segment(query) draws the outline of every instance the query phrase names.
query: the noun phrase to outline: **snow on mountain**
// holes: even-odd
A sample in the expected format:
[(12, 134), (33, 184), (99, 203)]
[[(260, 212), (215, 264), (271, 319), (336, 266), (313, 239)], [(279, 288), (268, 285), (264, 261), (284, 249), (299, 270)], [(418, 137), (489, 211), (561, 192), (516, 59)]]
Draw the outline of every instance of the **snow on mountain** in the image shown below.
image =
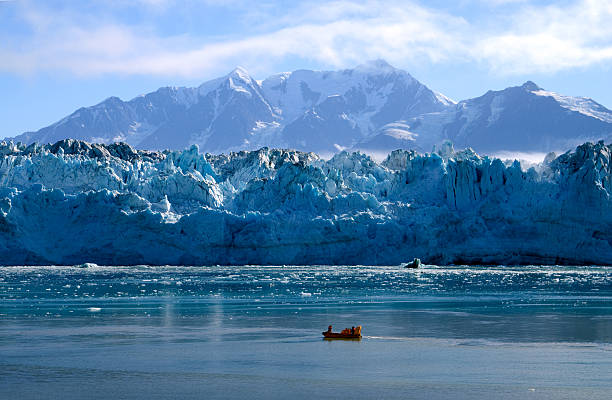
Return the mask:
[(458, 148), (470, 147), (489, 154), (504, 152), (543, 152), (565, 150), (585, 141), (612, 138), (612, 112), (589, 98), (565, 96), (546, 91), (532, 82), (498, 91), (490, 91), (482, 96), (457, 103), (423, 85), (406, 72), (395, 68), (382, 60), (374, 60), (350, 69), (335, 71), (319, 71), (301, 70), (274, 75), (261, 81), (254, 80), (245, 69), (239, 67), (225, 76), (206, 82), (197, 88), (164, 88), (126, 102), (114, 97), (92, 107), (82, 108), (51, 126), (13, 138), (27, 144), (34, 141), (45, 143), (71, 138), (103, 143), (123, 141), (142, 149), (183, 149), (197, 143), (202, 151), (214, 153), (256, 149), (266, 146), (311, 151), (330, 156), (344, 149), (360, 150), (371, 153), (388, 152), (398, 148), (431, 151), (432, 147), (446, 140), (453, 141)]
[(115, 265), (152, 264), (202, 265), (219, 264), (366, 264), (395, 265), (418, 256), (427, 263), (532, 264), (609, 264), (612, 256), (612, 145), (587, 143), (558, 157), (550, 154), (543, 163), (526, 170), (519, 162), (509, 163), (475, 154), (472, 150), (455, 152), (449, 142), (429, 155), (397, 149), (379, 164), (365, 154), (341, 152), (326, 162), (312, 153), (264, 148), (257, 151), (204, 156), (195, 145), (184, 151), (155, 152), (136, 150), (126, 144), (93, 144), (69, 139), (51, 145), (0, 143), (0, 264), (11, 265), (81, 264), (87, 262)]
[[(275, 75), (260, 82), (256, 81), (242, 68), (237, 68), (228, 75), (205, 83), (196, 89), (183, 88), (179, 89), (169, 88), (125, 102), (113, 97), (93, 107), (81, 109), (55, 124), (36, 132), (27, 133), (14, 138), (28, 144), (35, 141), (44, 143), (66, 138), (74, 138), (104, 143), (121, 140), (140, 148), (151, 149), (182, 149), (197, 143), (203, 150), (216, 153), (247, 149), (255, 149), (263, 146), (286, 147), (332, 153), (351, 146), (372, 134), (381, 126), (399, 119), (412, 117), (425, 112), (439, 111), (453, 103), (447, 98), (430, 90), (404, 71), (398, 70), (380, 59), (350, 69), (339, 71), (299, 71)], [(163, 102), (159, 95), (165, 90), (168, 98)], [(158, 102), (151, 102), (152, 96)]]
[[(426, 113), (410, 119), (404, 122), (404, 129), (412, 134), (410, 141), (396, 140), (395, 145), (427, 151), (431, 146), (449, 139), (459, 148), (472, 147), (478, 151), (490, 154), (504, 152), (537, 152), (564, 151), (586, 141), (609, 140), (612, 136), (612, 112), (591, 99), (565, 96), (543, 90), (532, 82), (527, 82), (521, 86), (512, 87), (499, 91), (490, 91), (480, 97), (461, 101), (455, 105), (440, 112)], [(393, 141), (387, 131), (383, 130), (379, 134), (355, 146), (355, 148), (364, 150), (385, 148), (385, 143)]]
[(16, 137), (15, 140), (30, 143), (36, 141), (42, 143), (50, 143), (67, 138), (87, 140), (92, 142), (107, 143), (122, 141), (135, 145), (139, 143), (165, 123), (180, 116), (197, 101), (197, 90), (190, 88), (165, 87), (146, 95), (137, 97), (127, 103), (116, 97), (111, 97), (92, 107), (81, 108), (54, 124), (35, 132), (28, 132)]
[(354, 69), (338, 71), (306, 71), (302, 70), (273, 76), (263, 81), (262, 85), (264, 92), (271, 103), (289, 123), (285, 126), (282, 137), (286, 145), (295, 149), (322, 152), (335, 152), (340, 149), (352, 146), (365, 138), (369, 137), (385, 124), (419, 115), (425, 112), (432, 112), (442, 110), (451, 104), (449, 100), (433, 92), (406, 72), (395, 68), (382, 60), (376, 60), (358, 66)]
[(543, 90), (532, 82), (527, 82), (519, 87), (513, 87), (500, 91), (490, 91), (481, 97), (460, 102), (456, 107), (454, 120), (443, 127), (445, 136), (459, 146), (470, 146), (479, 151), (488, 152), (499, 150), (532, 151), (555, 151), (568, 149), (588, 140), (608, 139), (612, 134), (612, 124), (600, 118), (591, 117), (593, 112), (612, 118), (612, 111), (606, 109), (593, 101), (580, 103), (584, 106), (583, 111), (579, 112), (567, 106), (569, 97), (562, 101), (557, 97), (541, 95)]
[(612, 112), (600, 104), (597, 103), (590, 98), (582, 97), (574, 97), (561, 95), (554, 92), (550, 92), (539, 88), (531, 92), (534, 94), (540, 96), (551, 97), (563, 107), (569, 110), (577, 112), (590, 117), (596, 118), (608, 123), (612, 123)]
[(198, 144), (210, 152), (219, 152), (249, 148), (260, 147), (256, 133), (266, 126), (274, 126), (278, 118), (264, 97), (259, 84), (242, 68), (237, 68), (224, 77), (201, 85), (198, 89), (199, 96), (196, 102), (183, 113), (169, 120), (137, 145), (138, 147), (148, 149), (182, 149), (194, 144)]

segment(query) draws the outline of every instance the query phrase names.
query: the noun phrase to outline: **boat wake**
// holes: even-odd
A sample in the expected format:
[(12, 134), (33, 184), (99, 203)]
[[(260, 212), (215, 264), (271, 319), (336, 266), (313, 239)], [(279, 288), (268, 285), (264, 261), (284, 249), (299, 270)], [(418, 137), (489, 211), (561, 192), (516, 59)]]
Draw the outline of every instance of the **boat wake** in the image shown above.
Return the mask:
[(385, 340), (393, 340), (402, 341), (415, 340), (415, 338), (407, 337), (402, 337), (384, 336), (362, 336), (362, 338), (366, 339)]

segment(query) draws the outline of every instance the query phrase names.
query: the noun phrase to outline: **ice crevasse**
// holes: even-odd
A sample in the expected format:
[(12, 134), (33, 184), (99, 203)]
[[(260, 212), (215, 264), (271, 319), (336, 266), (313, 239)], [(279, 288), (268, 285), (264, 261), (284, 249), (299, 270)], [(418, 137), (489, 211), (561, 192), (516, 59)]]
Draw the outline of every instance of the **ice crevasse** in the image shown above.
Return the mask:
[(528, 168), (517, 162), (505, 162), (466, 150), (455, 152), (449, 145), (429, 154), (397, 149), (379, 164), (364, 154), (343, 152), (326, 161), (311, 153), (267, 148), (224, 155), (200, 154), (196, 145), (185, 151), (142, 152), (122, 143), (105, 145), (66, 139), (51, 145), (0, 143), (0, 263), (5, 265), (72, 264), (89, 263), (120, 265), (149, 264), (205, 265), (216, 264), (330, 264), (395, 265), (417, 257), (430, 264), (612, 264), (611, 146), (601, 142), (584, 144), (560, 156), (549, 155), (543, 163)]

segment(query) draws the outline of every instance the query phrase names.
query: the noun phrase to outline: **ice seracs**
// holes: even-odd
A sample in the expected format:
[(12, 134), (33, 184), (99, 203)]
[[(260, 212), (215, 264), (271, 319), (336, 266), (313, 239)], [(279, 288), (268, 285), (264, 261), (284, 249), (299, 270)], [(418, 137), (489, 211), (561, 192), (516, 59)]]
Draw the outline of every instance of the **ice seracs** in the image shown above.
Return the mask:
[(67, 139), (51, 145), (0, 143), (0, 259), (3, 264), (217, 264), (378, 264), (397, 265), (416, 256), (426, 263), (565, 264), (609, 264), (612, 257), (611, 211), (612, 175), (612, 145), (587, 143), (561, 155), (549, 154), (543, 163), (532, 167), (479, 155), (472, 150), (455, 151), (448, 141), (437, 147), (433, 154), (401, 150), (391, 152), (380, 164), (365, 154), (342, 151), (326, 161), (313, 153), (268, 148), (217, 155), (200, 153), (197, 145), (182, 151), (142, 151), (125, 144), (94, 144)]

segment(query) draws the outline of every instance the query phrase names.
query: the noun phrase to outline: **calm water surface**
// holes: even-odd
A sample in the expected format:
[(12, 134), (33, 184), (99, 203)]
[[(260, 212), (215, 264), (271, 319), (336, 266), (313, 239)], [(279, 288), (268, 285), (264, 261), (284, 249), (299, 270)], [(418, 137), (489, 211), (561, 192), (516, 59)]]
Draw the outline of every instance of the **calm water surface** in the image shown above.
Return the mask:
[[(0, 399), (93, 399), (238, 398), (297, 399), (318, 397), (359, 399), (363, 398), (492, 399), (610, 399), (612, 391), (612, 269), (599, 267), (427, 267), (419, 271), (387, 267), (85, 267), (0, 267)], [(331, 323), (337, 330), (359, 324), (364, 325), (362, 341), (323, 341), (320, 333)]]

